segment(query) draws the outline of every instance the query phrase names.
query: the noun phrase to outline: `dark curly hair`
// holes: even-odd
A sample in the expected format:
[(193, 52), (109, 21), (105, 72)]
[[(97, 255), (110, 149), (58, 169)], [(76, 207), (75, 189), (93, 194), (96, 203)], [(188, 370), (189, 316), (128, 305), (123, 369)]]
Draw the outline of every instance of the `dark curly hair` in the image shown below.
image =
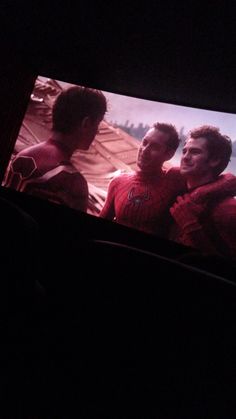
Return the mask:
[(54, 102), (52, 112), (53, 130), (62, 133), (70, 133), (78, 124), (84, 117), (88, 116), (94, 120), (103, 118), (105, 113), (107, 110), (107, 102), (105, 96), (100, 90), (79, 86), (75, 86), (61, 92)]
[(207, 148), (210, 158), (219, 159), (219, 163), (214, 169), (216, 175), (219, 175), (227, 166), (230, 160), (232, 152), (232, 143), (231, 139), (227, 136), (221, 134), (219, 128), (212, 126), (206, 125), (202, 126), (194, 129), (189, 132), (189, 137), (196, 139), (201, 137), (206, 139)]
[(168, 134), (169, 138), (168, 137), (167, 147), (172, 150), (176, 151), (180, 143), (180, 139), (176, 128), (174, 125), (165, 123), (161, 123), (157, 122), (152, 126), (156, 129), (166, 134)]

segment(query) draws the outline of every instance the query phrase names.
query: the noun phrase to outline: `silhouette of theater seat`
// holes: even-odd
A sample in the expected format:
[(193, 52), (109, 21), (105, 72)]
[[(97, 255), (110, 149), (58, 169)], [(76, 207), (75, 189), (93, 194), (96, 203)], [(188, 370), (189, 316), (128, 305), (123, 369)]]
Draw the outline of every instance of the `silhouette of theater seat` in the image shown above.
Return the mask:
[[(25, 343), (25, 330), (16, 346), (3, 349), (6, 361), (0, 366), (6, 370), (2, 374), (2, 387), (15, 385), (11, 393), (12, 406), (19, 404), (24, 405), (27, 411), (47, 412), (47, 416), (68, 417), (152, 417), (174, 418), (231, 417), (230, 412), (235, 411), (235, 398), (236, 298), (236, 287), (234, 282), (174, 260), (119, 243), (86, 239), (86, 227), (81, 235), (70, 228), (74, 224), (69, 222), (65, 232), (53, 225), (52, 218), (44, 216), (43, 233), (37, 246), (39, 224), (18, 207), (1, 198), (1, 234), (3, 246), (1, 256), (2, 267), (6, 268), (6, 281), (1, 281), (1, 310), (4, 306), (4, 286), (10, 283), (14, 291), (10, 295), (11, 308), (18, 295), (24, 295), (20, 302), (29, 300), (29, 286), (35, 279), (43, 277), (43, 284), (50, 289), (48, 310), (43, 317), (32, 318), (30, 332)], [(40, 262), (38, 275), (34, 270), (38, 265), (33, 256), (41, 251), (45, 257)], [(15, 284), (16, 279), (25, 284), (23, 288), (16, 289)], [(17, 337), (19, 323), (14, 323), (14, 332)], [(87, 235), (99, 236), (97, 230)], [(61, 220), (59, 216), (56, 221), (60, 224)], [(27, 377), (22, 384), (22, 376)]]
[[(229, 417), (235, 406), (236, 287), (234, 282), (174, 260), (123, 244), (95, 239), (88, 240), (69, 229), (63, 235), (61, 229), (55, 237), (56, 228), (48, 231), (46, 216), (40, 243), (41, 249), (37, 248), (38, 223), (22, 210), (5, 200), (1, 201), (2, 262), (7, 270), (7, 282), (17, 292), (11, 293), (11, 304), (20, 295), (25, 296), (21, 301), (29, 300), (29, 286), (37, 277), (34, 254), (43, 249), (48, 257), (40, 262), (39, 277), (44, 276), (44, 287), (49, 281), (50, 297), (48, 312), (41, 318), (31, 320), (33, 341), (25, 344), (25, 331), (16, 346), (4, 349), (6, 358), (10, 349), (12, 354), (7, 363), (7, 370), (2, 375), (2, 384), (14, 385), (11, 395), (12, 400), (35, 412), (47, 411), (47, 415), (62, 417), (143, 417), (186, 418), (213, 417)], [(26, 285), (18, 291), (13, 285), (16, 279)], [(14, 332), (16, 337), (19, 323), (14, 323)], [(22, 375), (27, 378), (22, 385)]]
[(0, 219), (1, 253), (1, 275), (2, 279), (0, 283), (0, 312), (16, 309), (18, 303), (23, 309), (26, 299), (33, 298), (33, 296), (36, 280), (36, 261), (39, 227), (36, 221), (28, 214), (19, 207), (6, 199), (0, 197)]
[[(187, 418), (212, 417), (213, 413), (224, 414), (226, 404), (229, 413), (235, 402), (234, 388), (235, 372), (236, 316), (236, 288), (235, 284), (222, 278), (154, 254), (121, 244), (96, 240), (90, 240), (75, 246), (69, 258), (74, 261), (75, 251), (81, 267), (78, 273), (71, 277), (72, 269), (64, 279), (64, 290), (63, 297), (65, 324), (60, 326), (60, 332), (67, 343), (60, 361), (60, 367), (51, 381), (55, 388), (58, 411), (69, 414), (85, 412), (88, 416), (105, 415), (112, 417), (162, 417), (166, 418), (181, 417)], [(72, 381), (58, 382), (61, 369), (72, 372), (76, 378), (76, 389)]]

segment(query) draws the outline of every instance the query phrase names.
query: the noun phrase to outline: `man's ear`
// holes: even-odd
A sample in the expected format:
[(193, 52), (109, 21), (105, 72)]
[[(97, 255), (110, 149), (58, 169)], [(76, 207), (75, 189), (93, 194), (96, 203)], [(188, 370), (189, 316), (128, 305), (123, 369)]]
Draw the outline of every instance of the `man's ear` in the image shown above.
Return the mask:
[(221, 160), (220, 158), (210, 158), (209, 161), (209, 166), (212, 168), (214, 168), (218, 166)]
[(85, 129), (89, 128), (91, 125), (91, 120), (89, 116), (87, 116), (83, 118), (81, 123), (81, 127)]

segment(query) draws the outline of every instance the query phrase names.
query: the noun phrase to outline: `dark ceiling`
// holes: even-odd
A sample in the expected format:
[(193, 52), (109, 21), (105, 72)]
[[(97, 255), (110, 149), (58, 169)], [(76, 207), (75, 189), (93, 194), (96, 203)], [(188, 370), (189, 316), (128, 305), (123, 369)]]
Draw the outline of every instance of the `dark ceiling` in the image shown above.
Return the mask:
[(71, 2), (51, 4), (46, 7), (36, 2), (31, 7), (14, 5), (2, 7), (3, 21), (1, 44), (6, 68), (12, 69), (23, 65), (34, 72), (89, 85), (132, 95), (176, 103), (226, 111), (236, 111), (235, 69), (236, 65), (234, 40), (235, 36), (234, 11), (230, 2), (207, 2), (203, 9), (201, 2), (186, 2), (187, 6), (182, 2), (157, 2), (152, 7), (134, 2), (120, 4), (96, 1), (74, 6)]

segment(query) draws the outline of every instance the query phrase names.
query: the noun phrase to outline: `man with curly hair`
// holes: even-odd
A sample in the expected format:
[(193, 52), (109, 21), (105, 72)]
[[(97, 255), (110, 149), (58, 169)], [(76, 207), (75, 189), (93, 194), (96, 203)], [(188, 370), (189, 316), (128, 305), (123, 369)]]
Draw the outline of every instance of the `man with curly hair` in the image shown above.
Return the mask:
[(235, 177), (229, 174), (222, 175), (230, 160), (232, 152), (232, 143), (229, 137), (222, 135), (219, 129), (212, 126), (205, 125), (191, 130), (183, 148), (180, 169), (181, 174), (184, 178), (188, 189), (187, 193), (181, 196), (177, 197), (176, 201), (170, 210), (174, 223), (170, 236), (171, 239), (183, 244), (197, 249), (207, 254), (216, 254), (228, 257), (236, 258), (236, 184)]

